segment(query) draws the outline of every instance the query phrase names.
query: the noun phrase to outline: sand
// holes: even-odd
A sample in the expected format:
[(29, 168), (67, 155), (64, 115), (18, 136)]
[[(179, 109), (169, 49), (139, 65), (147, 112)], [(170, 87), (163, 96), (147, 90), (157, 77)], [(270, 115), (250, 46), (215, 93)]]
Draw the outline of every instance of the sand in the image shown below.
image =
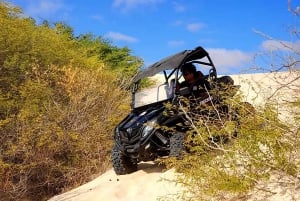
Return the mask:
[[(154, 201), (166, 196), (165, 200), (181, 200), (178, 196), (183, 192), (183, 188), (175, 183), (176, 173), (172, 169), (165, 172), (164, 168), (154, 163), (144, 163), (139, 165), (139, 170), (131, 174), (119, 176), (115, 174), (112, 169), (95, 179), (77, 188), (70, 191), (54, 197), (49, 201), (137, 201), (141, 200), (146, 201)], [(295, 90), (300, 88), (300, 81), (299, 79), (290, 84), (298, 75), (292, 75), (287, 72), (285, 73), (259, 74), (233, 75), (235, 83), (241, 85), (241, 90), (245, 96), (245, 100), (257, 106), (264, 104), (264, 100), (268, 98), (281, 103), (293, 100), (293, 97), (299, 97), (299, 93)], [(250, 192), (247, 200), (254, 201), (262, 200), (277, 201), (285, 201), (300, 200), (300, 174), (298, 179), (281, 176), (274, 174), (268, 182), (260, 182), (254, 190)], [(282, 112), (283, 119), (286, 116), (287, 112)], [(278, 91), (279, 86), (282, 90)], [(288, 182), (280, 182), (282, 181), (290, 181)]]
[(112, 169), (90, 182), (70, 191), (52, 198), (48, 201), (140, 201), (154, 201), (164, 196), (172, 200), (177, 200), (177, 196), (181, 195), (182, 189), (175, 181), (176, 175), (175, 171), (173, 169), (165, 171), (163, 167), (152, 162), (148, 162), (146, 163), (139, 164), (138, 171), (127, 175), (116, 175)]

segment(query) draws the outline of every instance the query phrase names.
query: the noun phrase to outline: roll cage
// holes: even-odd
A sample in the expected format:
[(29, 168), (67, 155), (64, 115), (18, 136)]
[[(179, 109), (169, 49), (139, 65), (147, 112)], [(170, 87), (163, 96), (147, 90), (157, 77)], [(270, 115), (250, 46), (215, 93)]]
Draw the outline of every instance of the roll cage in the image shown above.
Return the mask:
[[(132, 110), (135, 106), (134, 107), (135, 98), (135, 94), (139, 88), (140, 81), (144, 78), (153, 76), (159, 73), (163, 73), (164, 78), (165, 80), (165, 84), (169, 85), (171, 77), (174, 80), (175, 87), (179, 80), (182, 76), (180, 70), (184, 63), (189, 63), (198, 64), (210, 67), (208, 73), (206, 76), (208, 80), (214, 81), (217, 77), (217, 72), (214, 64), (207, 51), (199, 46), (192, 50), (185, 50), (175, 54), (167, 57), (151, 65), (142, 71), (141, 71), (135, 76), (133, 80), (132, 101)], [(159, 92), (159, 86), (158, 89)]]

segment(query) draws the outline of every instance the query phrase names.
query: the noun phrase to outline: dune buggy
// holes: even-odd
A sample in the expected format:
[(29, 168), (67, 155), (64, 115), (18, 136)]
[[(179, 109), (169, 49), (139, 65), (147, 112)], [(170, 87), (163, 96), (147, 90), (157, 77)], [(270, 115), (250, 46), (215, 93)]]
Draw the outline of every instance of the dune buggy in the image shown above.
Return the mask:
[[(131, 113), (116, 126), (114, 134), (114, 145), (111, 153), (111, 157), (114, 170), (118, 175), (127, 174), (136, 171), (139, 162), (144, 161), (152, 161), (160, 157), (164, 157), (173, 156), (180, 157), (185, 149), (185, 140), (186, 132), (191, 129), (191, 125), (186, 112), (180, 109), (180, 104), (183, 97), (188, 97), (190, 92), (187, 88), (176, 90), (176, 85), (183, 80), (181, 70), (183, 64), (191, 62), (204, 73), (206, 78), (214, 90), (220, 92), (229, 91), (223, 87), (224, 84), (232, 88), (238, 88), (234, 84), (232, 79), (228, 76), (217, 77), (217, 71), (207, 51), (200, 47), (190, 50), (185, 50), (158, 61), (139, 73), (133, 80)], [(212, 96), (208, 92), (196, 102), (198, 106), (190, 105), (191, 110), (198, 110), (199, 105), (204, 104), (215, 103), (219, 103), (217, 110), (218, 115), (224, 114), (222, 117), (228, 118), (230, 111), (229, 107), (225, 104), (220, 104), (222, 98), (219, 92)], [(155, 80), (155, 87), (140, 88), (140, 84), (144, 78)], [(230, 97), (235, 94), (230, 89)], [(214, 115), (206, 113), (208, 116), (213, 117)]]

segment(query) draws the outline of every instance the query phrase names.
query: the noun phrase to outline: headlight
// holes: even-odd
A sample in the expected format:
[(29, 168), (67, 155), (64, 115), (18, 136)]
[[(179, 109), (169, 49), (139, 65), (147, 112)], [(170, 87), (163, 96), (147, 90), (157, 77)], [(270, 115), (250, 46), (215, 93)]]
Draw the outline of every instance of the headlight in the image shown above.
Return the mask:
[(154, 127), (151, 125), (146, 125), (143, 130), (142, 133), (142, 137), (146, 137), (148, 135), (153, 131)]
[(147, 122), (143, 129), (142, 133), (142, 137), (146, 137), (147, 135), (151, 134), (151, 133), (155, 128), (156, 123), (157, 119), (158, 118), (155, 118), (151, 120), (152, 121)]

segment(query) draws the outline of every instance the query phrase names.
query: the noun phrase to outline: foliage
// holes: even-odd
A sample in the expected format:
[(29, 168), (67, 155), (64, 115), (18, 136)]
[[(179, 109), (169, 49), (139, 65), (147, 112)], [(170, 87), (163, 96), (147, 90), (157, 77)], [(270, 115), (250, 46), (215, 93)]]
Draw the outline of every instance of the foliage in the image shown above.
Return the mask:
[(113, 46), (106, 40), (100, 37), (96, 37), (91, 34), (83, 34), (76, 38), (81, 46), (85, 47), (85, 53), (88, 57), (93, 58), (100, 60), (104, 62), (105, 69), (110, 70), (114, 72), (123, 76), (130, 77), (134, 76), (137, 72), (142, 63), (142, 60), (134, 56), (129, 55), (131, 52), (129, 48), (125, 47), (121, 48)]
[[(0, 172), (0, 197), (4, 200), (44, 200), (55, 194), (78, 185), (90, 179), (92, 175), (102, 173), (109, 165), (109, 153), (112, 141), (111, 136), (114, 126), (129, 110), (127, 85), (142, 63), (141, 59), (131, 55), (131, 51), (127, 47), (119, 48), (102, 39), (86, 33), (75, 38), (72, 27), (60, 22), (52, 24), (46, 21), (39, 25), (32, 19), (23, 17), (22, 10), (1, 1), (0, 6)], [(299, 172), (299, 156), (300, 149), (299, 134), (299, 97), (289, 104), (295, 112), (294, 125), (284, 123), (278, 118), (277, 105), (270, 102), (255, 112), (238, 98), (230, 102), (233, 111), (237, 112), (239, 124), (233, 118), (226, 121), (219, 119), (213, 123), (197, 113), (197, 118), (191, 118), (190, 122), (194, 127), (187, 135), (187, 144), (190, 152), (181, 160), (170, 159), (165, 161), (168, 166), (173, 167), (184, 174), (178, 181), (188, 186), (187, 198), (191, 200), (208, 200), (212, 198), (222, 200), (241, 197), (262, 178), (267, 178), (276, 170), (295, 177)], [(278, 56), (281, 65), (274, 65), (279, 72), (282, 68), (294, 71), (299, 68), (298, 51), (290, 47), (294, 54), (290, 57)], [(231, 138), (227, 143), (222, 141), (214, 142), (211, 137), (223, 136), (225, 134)], [(152, 84), (145, 80), (145, 86)], [(237, 139), (235, 134), (238, 127)]]
[[(284, 51), (279, 49), (263, 55), (264, 57), (269, 56), (269, 58), (264, 58), (261, 60), (268, 60), (273, 65), (256, 67), (260, 70), (266, 70), (269, 66), (271, 71), (279, 72), (285, 70), (289, 76), (286, 83), (278, 81), (278, 86), (270, 96), (266, 99), (264, 104), (254, 109), (251, 105), (243, 102), (243, 97), (237, 97), (226, 102), (230, 107), (234, 114), (238, 114), (236, 118), (219, 118), (223, 115), (217, 115), (213, 122), (208, 118), (200, 113), (196, 113), (190, 112), (189, 103), (183, 103), (181, 109), (185, 111), (186, 117), (194, 128), (187, 134), (186, 145), (188, 152), (182, 160), (176, 160), (172, 158), (163, 161), (167, 166), (176, 168), (180, 173), (177, 182), (184, 185), (187, 189), (180, 200), (246, 200), (249, 192), (261, 181), (268, 181), (272, 175), (287, 175), (292, 178), (291, 183), (286, 183), (279, 181), (282, 185), (295, 187), (299, 181), (300, 165), (299, 152), (300, 154), (299, 121), (300, 108), (299, 99), (299, 82), (300, 78), (299, 69), (299, 49), (295, 48), (292, 43), (286, 43), (282, 41), (278, 41)], [(202, 105), (200, 109), (208, 111), (214, 111), (219, 106), (205, 107)], [(290, 32), (299, 39), (299, 33), (298, 29), (294, 29)], [(225, 140), (213, 140), (219, 136), (225, 136)], [(280, 96), (284, 101), (274, 101), (276, 96)], [(289, 93), (284, 93), (285, 98), (282, 97), (282, 91), (288, 89)], [(299, 12), (295, 11), (299, 17)], [(267, 191), (270, 189), (261, 189)], [(236, 135), (233, 134), (237, 131)]]
[[(1, 1), (0, 9), (0, 123), (0, 198), (6, 200), (44, 200), (53, 195), (88, 181), (92, 175), (102, 173), (109, 165), (110, 148), (112, 141), (112, 134), (114, 127), (129, 110), (129, 94), (126, 90), (132, 75), (136, 73), (141, 63), (140, 59), (131, 55), (129, 49), (115, 47), (99, 38), (74, 37), (72, 28), (63, 23), (51, 24), (45, 21), (38, 26), (32, 18), (24, 18), (21, 10)], [(126, 76), (119, 77), (120, 72), (125, 72)], [(107, 50), (110, 51), (106, 54), (101, 54)]]
[[(182, 200), (223, 200), (238, 199), (243, 196), (256, 185), (259, 180), (264, 179), (268, 179), (271, 174), (275, 172), (281, 172), (295, 177), (299, 174), (300, 168), (297, 158), (300, 148), (299, 133), (280, 120), (274, 107), (271, 103), (266, 104), (263, 110), (255, 109), (237, 98), (231, 101), (231, 108), (234, 114), (236, 111), (239, 119), (229, 119), (219, 118), (211, 120), (207, 119), (207, 115), (199, 115), (195, 118), (191, 112), (188, 112), (188, 108), (183, 107), (181, 108), (186, 114), (193, 128), (187, 135), (186, 144), (188, 152), (182, 160), (167, 159), (163, 161), (167, 166), (176, 168), (178, 172), (182, 173), (177, 182), (181, 183), (187, 187), (187, 191), (182, 198)], [(211, 111), (211, 108), (204, 108)]]

